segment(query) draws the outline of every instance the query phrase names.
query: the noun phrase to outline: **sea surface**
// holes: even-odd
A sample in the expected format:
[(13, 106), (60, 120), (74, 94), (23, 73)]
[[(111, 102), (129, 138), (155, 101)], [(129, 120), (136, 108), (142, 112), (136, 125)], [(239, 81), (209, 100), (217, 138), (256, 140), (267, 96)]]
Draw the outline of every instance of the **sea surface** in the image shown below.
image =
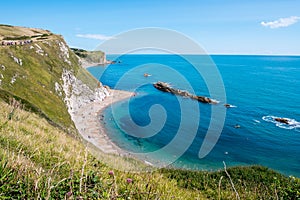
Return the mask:
[[(227, 55), (215, 55), (208, 57), (193, 55), (124, 55), (120, 56), (112, 55), (107, 58), (118, 61), (114, 64), (87, 68), (91, 73), (104, 84), (112, 88), (136, 92), (134, 96), (128, 101), (118, 103), (106, 109), (105, 113), (104, 122), (110, 137), (118, 146), (130, 152), (145, 155), (147, 161), (154, 164), (168, 159), (173, 160), (172, 166), (176, 167), (200, 170), (215, 170), (223, 168), (223, 161), (229, 166), (263, 165), (285, 174), (300, 177), (300, 56), (249, 56)], [(220, 101), (218, 105), (203, 104), (187, 98), (177, 96), (159, 91), (153, 87), (153, 83), (158, 81), (168, 82), (173, 88), (184, 90), (196, 95), (206, 96)], [(209, 129), (215, 133), (216, 143), (208, 154), (200, 159), (199, 152)], [(215, 108), (226, 114), (224, 124), (218, 117), (214, 117), (212, 113)], [(275, 117), (288, 118), (289, 124), (283, 124), (275, 121)], [(216, 129), (210, 127), (210, 122), (215, 119)], [(159, 156), (151, 157), (151, 152), (159, 152)], [(233, 108), (224, 108), (225, 103), (231, 104)], [(175, 145), (170, 144), (178, 135), (178, 139)], [(172, 147), (167, 151), (161, 151), (165, 147)], [(217, 133), (221, 126), (219, 138)], [(150, 75), (145, 77), (145, 73)], [(185, 148), (180, 148), (182, 144)]]

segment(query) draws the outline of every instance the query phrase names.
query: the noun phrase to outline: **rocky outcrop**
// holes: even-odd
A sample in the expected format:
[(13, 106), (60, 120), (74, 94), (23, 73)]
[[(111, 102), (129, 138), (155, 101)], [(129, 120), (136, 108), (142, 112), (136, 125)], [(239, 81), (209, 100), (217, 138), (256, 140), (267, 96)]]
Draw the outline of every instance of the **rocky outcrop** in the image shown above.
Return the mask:
[(203, 103), (216, 104), (219, 102), (215, 100), (204, 96), (197, 96), (189, 93), (189, 92), (177, 89), (172, 88), (168, 83), (162, 82), (158, 81), (160, 82), (158, 82), (152, 85), (155, 87), (155, 88), (161, 91), (177, 95), (190, 98), (198, 101)]
[(289, 124), (289, 120), (285, 118), (275, 118), (275, 121), (285, 124)]
[(192, 96), (191, 98), (203, 103), (216, 104), (219, 102), (215, 100), (204, 96)]

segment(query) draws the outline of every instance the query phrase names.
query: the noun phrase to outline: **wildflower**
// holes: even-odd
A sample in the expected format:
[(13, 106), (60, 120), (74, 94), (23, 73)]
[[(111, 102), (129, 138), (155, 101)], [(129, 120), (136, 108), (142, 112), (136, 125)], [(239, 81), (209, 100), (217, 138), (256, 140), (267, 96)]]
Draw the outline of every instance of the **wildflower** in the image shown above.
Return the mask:
[(112, 176), (114, 176), (114, 173), (111, 169), (111, 172), (110, 170), (108, 174)]
[(70, 190), (66, 195), (67, 197), (71, 197), (72, 196), (72, 192)]
[(131, 178), (127, 178), (126, 182), (129, 184), (132, 183), (133, 180)]

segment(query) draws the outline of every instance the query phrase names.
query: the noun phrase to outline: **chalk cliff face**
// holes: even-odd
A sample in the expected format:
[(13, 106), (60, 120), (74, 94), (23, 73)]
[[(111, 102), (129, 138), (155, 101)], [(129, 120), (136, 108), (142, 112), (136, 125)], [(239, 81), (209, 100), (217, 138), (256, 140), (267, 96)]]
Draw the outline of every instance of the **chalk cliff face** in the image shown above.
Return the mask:
[[(58, 88), (62, 88), (62, 89), (64, 93), (64, 98), (68, 111), (71, 116), (71, 118), (75, 112), (79, 109), (87, 104), (91, 103), (92, 102), (99, 102), (103, 101), (105, 97), (109, 95), (109, 91), (105, 88), (99, 83), (97, 87), (90, 87), (79, 78), (75, 76), (73, 72), (68, 70), (64, 69), (62, 76), (63, 84), (58, 86)], [(60, 89), (57, 91), (61, 91)]]
[(109, 93), (91, 74), (81, 67), (78, 57), (70, 49), (62, 37), (45, 30), (0, 25), (0, 98), (8, 101), (13, 97), (21, 100), (26, 108), (43, 116), (52, 123), (65, 129), (71, 131), (75, 131), (75, 127), (71, 115), (80, 107), (90, 102), (98, 101), (102, 101)]

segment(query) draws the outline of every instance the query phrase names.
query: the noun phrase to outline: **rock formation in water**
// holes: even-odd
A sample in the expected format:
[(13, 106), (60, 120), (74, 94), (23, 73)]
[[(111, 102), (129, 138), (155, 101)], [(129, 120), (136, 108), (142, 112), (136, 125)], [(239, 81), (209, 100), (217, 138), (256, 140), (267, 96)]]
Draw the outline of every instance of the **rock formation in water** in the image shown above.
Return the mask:
[(285, 118), (275, 118), (275, 121), (286, 124), (289, 124), (289, 120)]
[(174, 94), (177, 95), (190, 98), (198, 101), (204, 103), (215, 104), (219, 103), (215, 100), (204, 96), (197, 96), (189, 93), (189, 92), (178, 89), (175, 89), (173, 88), (167, 83), (159, 81), (160, 82), (158, 82), (152, 85), (155, 87), (155, 88), (161, 91)]

